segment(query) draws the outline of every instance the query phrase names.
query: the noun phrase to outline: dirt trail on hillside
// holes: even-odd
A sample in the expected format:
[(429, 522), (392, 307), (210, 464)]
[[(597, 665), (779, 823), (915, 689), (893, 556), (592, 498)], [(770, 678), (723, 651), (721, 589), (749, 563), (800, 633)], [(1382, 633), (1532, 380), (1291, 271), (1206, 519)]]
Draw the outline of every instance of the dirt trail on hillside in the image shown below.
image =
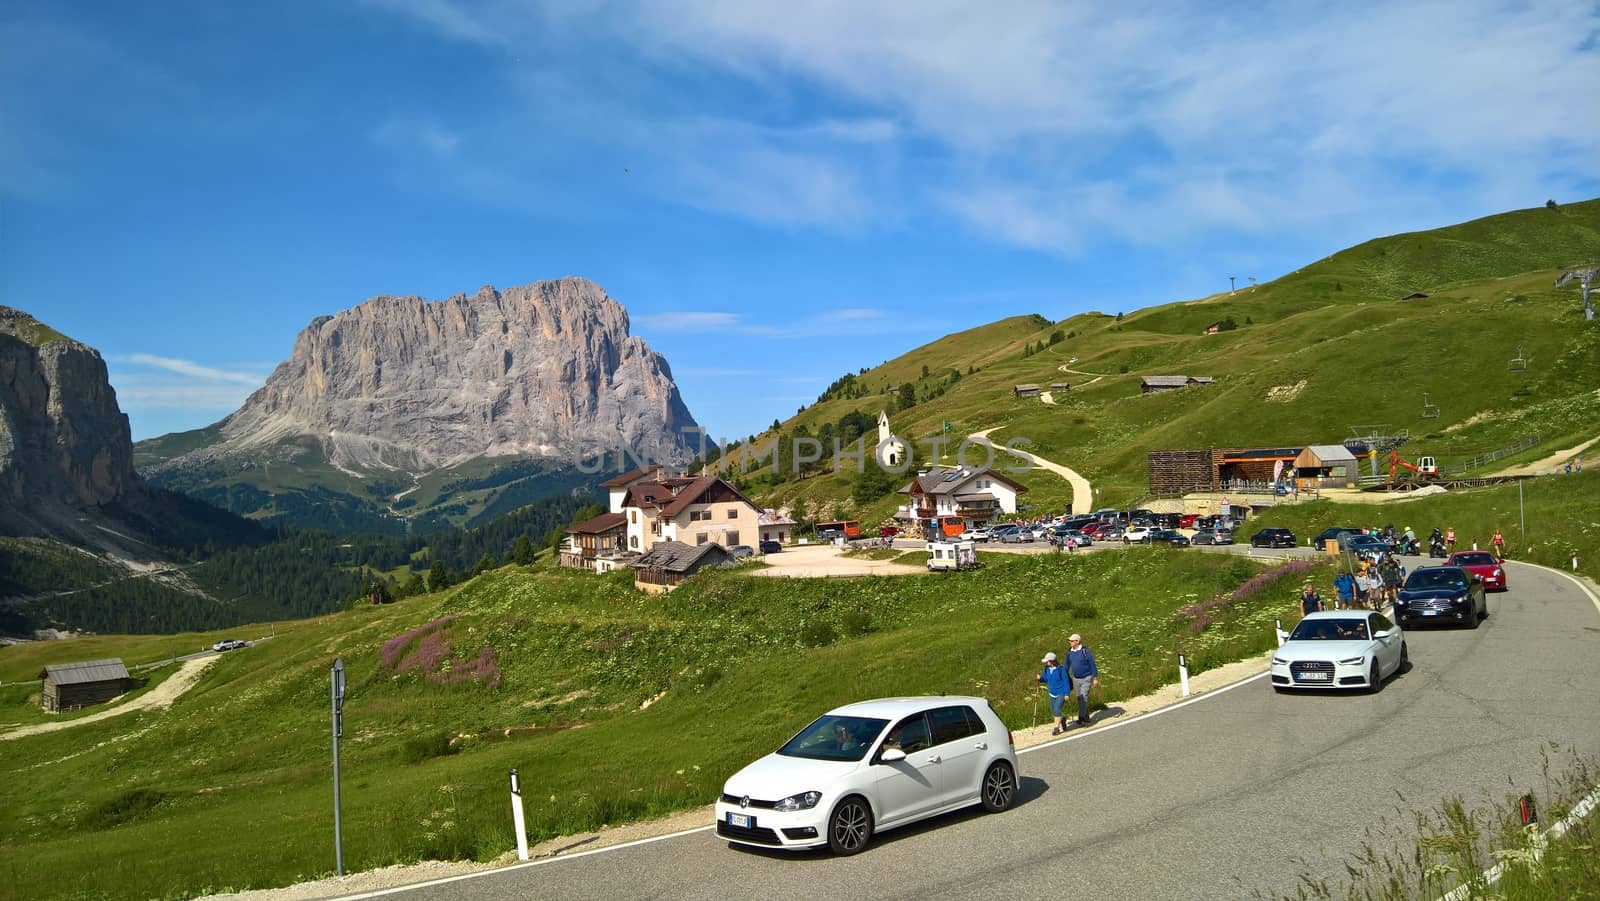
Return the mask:
[(1491, 474), (1495, 476), (1538, 475), (1551, 474), (1560, 472), (1564, 464), (1576, 456), (1583, 453), (1600, 441), (1600, 437), (1596, 437), (1570, 448), (1553, 453), (1537, 461), (1507, 468)]
[(1072, 369), (1066, 364), (1058, 366), (1058, 370), (1065, 373), (1089, 376), (1094, 375), (1089, 381), (1081, 383), (1080, 388), (1102, 380), (1104, 376)]
[[(1000, 447), (999, 450), (1005, 450), (1029, 463), (1040, 467), (1056, 474), (1067, 480), (1072, 488), (1072, 512), (1076, 515), (1089, 514), (1092, 510), (1092, 487), (1089, 481), (1080, 474), (1070, 468), (1022, 451)], [(970, 434), (967, 440), (995, 447), (987, 436), (1002, 427), (994, 427), (989, 429)]]
[(36, 724), (22, 727), (0, 734), (0, 741), (12, 740), (32, 735), (62, 730), (144, 709), (167, 709), (180, 696), (196, 684), (203, 670), (220, 658), (216, 655), (187, 660), (179, 671), (146, 694), (120, 704), (114, 700), (111, 707), (88, 716), (60, 722)]

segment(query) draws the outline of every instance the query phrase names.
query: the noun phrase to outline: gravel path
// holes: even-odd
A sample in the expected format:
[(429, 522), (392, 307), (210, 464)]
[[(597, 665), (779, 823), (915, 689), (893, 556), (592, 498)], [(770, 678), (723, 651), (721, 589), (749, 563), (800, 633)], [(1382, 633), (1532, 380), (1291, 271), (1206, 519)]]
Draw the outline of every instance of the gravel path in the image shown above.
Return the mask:
[(79, 718), (57, 722), (29, 725), (0, 734), (0, 741), (18, 739), (26, 736), (62, 730), (144, 709), (166, 709), (180, 696), (195, 684), (204, 670), (220, 657), (214, 655), (187, 660), (175, 674), (147, 693), (124, 703), (114, 700), (107, 709)]
[[(1002, 448), (997, 449), (1005, 450), (1029, 463), (1056, 474), (1067, 480), (1072, 488), (1072, 511), (1074, 515), (1083, 515), (1092, 512), (1092, 487), (1088, 480), (1072, 469), (1023, 451)], [(968, 435), (968, 440), (995, 447), (987, 436), (1002, 427), (995, 427)]]

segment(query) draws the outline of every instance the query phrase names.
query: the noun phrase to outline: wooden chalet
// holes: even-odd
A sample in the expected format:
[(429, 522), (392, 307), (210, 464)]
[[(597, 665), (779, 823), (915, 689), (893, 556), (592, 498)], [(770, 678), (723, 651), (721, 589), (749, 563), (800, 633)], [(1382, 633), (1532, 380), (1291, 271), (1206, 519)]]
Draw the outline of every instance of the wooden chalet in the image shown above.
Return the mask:
[(1039, 384), (1021, 384), (1014, 386), (1014, 396), (1019, 398), (1024, 397), (1036, 397), (1041, 391)]
[(45, 666), (38, 676), (41, 680), (40, 703), (46, 712), (62, 712), (106, 702), (136, 687), (140, 681), (131, 678), (122, 660), (113, 658), (85, 662)]
[(576, 568), (597, 569), (597, 560), (613, 557), (623, 552), (626, 538), (627, 517), (621, 512), (608, 512), (571, 526), (566, 530), (568, 537), (561, 550), (559, 561), (561, 566)]

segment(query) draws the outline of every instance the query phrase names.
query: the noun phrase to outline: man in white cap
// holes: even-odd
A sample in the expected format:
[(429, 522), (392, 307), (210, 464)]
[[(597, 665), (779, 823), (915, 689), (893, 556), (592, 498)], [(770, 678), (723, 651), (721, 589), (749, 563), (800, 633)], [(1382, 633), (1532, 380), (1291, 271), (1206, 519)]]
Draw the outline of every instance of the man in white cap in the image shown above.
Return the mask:
[(1055, 652), (1048, 652), (1042, 660), (1045, 668), (1038, 678), (1038, 682), (1045, 686), (1049, 695), (1051, 712), (1056, 721), (1051, 735), (1058, 735), (1067, 728), (1063, 710), (1065, 700), (1071, 690), (1071, 683), (1065, 667), (1058, 665)]
[(1082, 645), (1081, 636), (1075, 633), (1069, 636), (1069, 649), (1063, 669), (1067, 670), (1073, 692), (1077, 695), (1078, 703), (1077, 724), (1082, 725), (1089, 725), (1089, 694), (1092, 687), (1098, 684), (1098, 668), (1092, 652)]

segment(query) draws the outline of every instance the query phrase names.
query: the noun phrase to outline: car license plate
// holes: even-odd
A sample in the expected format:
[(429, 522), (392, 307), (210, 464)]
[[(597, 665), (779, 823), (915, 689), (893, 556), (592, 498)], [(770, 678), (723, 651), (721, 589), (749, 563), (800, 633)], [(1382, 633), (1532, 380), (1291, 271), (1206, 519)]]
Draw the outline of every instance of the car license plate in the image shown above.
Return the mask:
[(1421, 611), (1424, 616), (1432, 616), (1437, 615), (1439, 611), (1435, 609), (1425, 609)]
[(1307, 672), (1299, 674), (1297, 678), (1301, 681), (1330, 681), (1332, 674), (1327, 672)]
[(751, 828), (754, 822), (752, 816), (733, 813), (729, 813), (727, 817), (729, 826), (740, 828)]

